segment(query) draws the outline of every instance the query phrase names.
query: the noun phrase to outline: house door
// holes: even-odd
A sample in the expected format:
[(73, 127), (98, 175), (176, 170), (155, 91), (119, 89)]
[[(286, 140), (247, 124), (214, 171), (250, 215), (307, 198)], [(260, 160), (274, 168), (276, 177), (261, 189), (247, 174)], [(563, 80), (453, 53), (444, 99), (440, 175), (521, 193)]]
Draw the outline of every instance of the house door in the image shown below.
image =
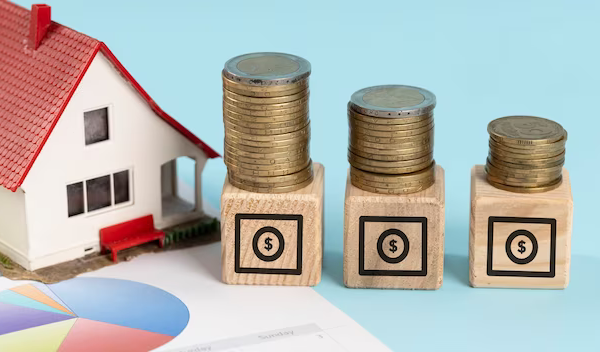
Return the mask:
[(195, 160), (184, 156), (168, 161), (161, 166), (161, 180), (162, 214), (163, 218), (178, 216), (187, 214), (192, 212), (196, 209), (195, 198), (196, 191), (195, 176)]

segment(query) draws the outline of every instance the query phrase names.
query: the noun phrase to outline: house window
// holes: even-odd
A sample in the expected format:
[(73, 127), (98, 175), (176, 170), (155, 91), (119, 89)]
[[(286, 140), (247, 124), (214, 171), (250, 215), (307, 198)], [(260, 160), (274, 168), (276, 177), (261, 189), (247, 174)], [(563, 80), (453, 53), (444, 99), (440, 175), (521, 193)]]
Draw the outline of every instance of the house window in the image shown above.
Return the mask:
[(67, 190), (68, 216), (70, 217), (99, 210), (125, 205), (131, 202), (132, 198), (130, 193), (131, 187), (130, 170), (124, 170), (102, 176), (93, 178), (83, 181), (70, 184), (66, 186)]
[(68, 185), (67, 186), (68, 213), (69, 217), (77, 215), (84, 213), (84, 201), (83, 186), (83, 182), (78, 182)]
[(96, 143), (110, 139), (109, 138), (109, 130), (108, 107), (103, 108), (94, 110), (86, 112), (84, 112), (85, 143), (86, 145), (90, 145)]
[(123, 170), (125, 171), (118, 172), (113, 174), (114, 196), (115, 204), (118, 204), (130, 201), (130, 197), (129, 190), (130, 192), (129, 181), (129, 170)]
[(100, 209), (111, 206), (111, 193), (110, 176), (103, 176), (97, 178), (91, 179), (86, 181), (87, 205), (88, 212)]

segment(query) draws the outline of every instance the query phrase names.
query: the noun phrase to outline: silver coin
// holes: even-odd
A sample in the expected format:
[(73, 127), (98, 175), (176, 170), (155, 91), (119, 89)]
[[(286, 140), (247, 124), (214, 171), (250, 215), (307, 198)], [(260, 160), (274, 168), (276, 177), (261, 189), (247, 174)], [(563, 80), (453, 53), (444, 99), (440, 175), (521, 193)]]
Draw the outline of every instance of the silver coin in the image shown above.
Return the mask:
[(300, 57), (290, 54), (271, 52), (261, 52), (241, 55), (228, 60), (225, 64), (223, 75), (232, 81), (244, 84), (256, 86), (272, 86), (292, 84), (307, 78), (310, 74), (311, 70), (311, 66), (308, 61)]
[(362, 114), (377, 117), (389, 118), (408, 117), (423, 115), (432, 111), (436, 104), (436, 98), (434, 94), (424, 89), (416, 87), (401, 85), (383, 85), (364, 88), (354, 93), (351, 97), (350, 104), (352, 109)]

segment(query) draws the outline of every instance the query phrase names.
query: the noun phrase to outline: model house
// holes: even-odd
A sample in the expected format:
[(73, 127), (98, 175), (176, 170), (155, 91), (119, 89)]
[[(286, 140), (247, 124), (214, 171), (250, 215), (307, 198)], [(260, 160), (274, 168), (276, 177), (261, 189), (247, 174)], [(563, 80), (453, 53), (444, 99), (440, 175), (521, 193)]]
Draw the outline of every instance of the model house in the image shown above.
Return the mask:
[[(0, 251), (27, 269), (33, 270), (80, 257), (99, 250), (99, 231), (103, 228), (153, 214), (155, 228), (159, 229), (196, 219), (203, 215), (200, 187), (201, 174), (207, 159), (219, 156), (216, 152), (162, 110), (133, 78), (103, 42), (51, 21), (49, 5), (33, 5), (31, 11), (9, 2), (0, 0), (0, 185)], [(178, 196), (176, 160), (181, 157), (188, 157), (195, 161), (195, 205)]]

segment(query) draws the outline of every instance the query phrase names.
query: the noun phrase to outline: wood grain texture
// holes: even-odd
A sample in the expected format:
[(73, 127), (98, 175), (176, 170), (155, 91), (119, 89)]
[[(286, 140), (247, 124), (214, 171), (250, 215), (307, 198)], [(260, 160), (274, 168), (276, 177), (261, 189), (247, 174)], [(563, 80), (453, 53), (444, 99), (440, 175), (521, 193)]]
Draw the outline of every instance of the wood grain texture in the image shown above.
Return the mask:
[[(344, 282), (347, 287), (360, 288), (437, 289), (441, 286), (443, 278), (445, 192), (443, 168), (439, 164), (436, 168), (436, 181), (431, 187), (421, 192), (405, 195), (384, 195), (364, 191), (352, 185), (348, 173), (345, 202), (344, 241)], [(377, 251), (379, 237), (385, 238), (385, 255), (396, 259), (404, 249), (404, 242), (400, 237), (392, 235), (388, 237), (383, 233), (387, 230), (400, 231), (406, 236), (409, 248), (404, 259), (396, 263), (385, 262)], [(396, 240), (397, 251), (390, 252), (390, 238)], [(361, 251), (365, 255), (360, 265)], [(360, 227), (364, 228), (361, 242)], [(423, 247), (424, 239), (427, 244)], [(426, 237), (423, 230), (425, 227)]]
[[(245, 191), (231, 185), (226, 178), (222, 192), (221, 207), (222, 280), (229, 284), (313, 286), (320, 283), (323, 251), (323, 204), (324, 168), (320, 163), (314, 163), (314, 180), (309, 186), (294, 192), (279, 194), (256, 193)], [(261, 260), (256, 254), (252, 243), (256, 233), (261, 229), (270, 226), (279, 231), (284, 244), (284, 250), (277, 259), (270, 261)], [(266, 232), (259, 237), (258, 249), (264, 256), (277, 257), (273, 255), (279, 248), (279, 239), (274, 233)], [(239, 267), (236, 273), (236, 215), (239, 219)], [(265, 240), (267, 236), (271, 238), (272, 250), (266, 250)], [(298, 244), (299, 222), (301, 226), (301, 250), (299, 251)], [(262, 214), (264, 219), (256, 219), (257, 214)]]
[[(495, 188), (486, 181), (484, 165), (476, 165), (471, 172), (471, 202), (469, 248), (470, 282), (473, 287), (541, 288), (556, 289), (564, 288), (568, 285), (569, 277), (573, 207), (569, 174), (567, 170), (563, 168), (563, 183), (556, 189), (545, 193), (527, 194), (509, 192)], [(535, 239), (535, 245), (532, 240), (522, 235), (511, 240), (511, 234), (531, 233)], [(510, 258), (509, 251), (516, 258), (527, 262), (520, 263)], [(522, 239), (523, 248), (518, 246)], [(537, 253), (532, 253), (535, 246)]]

